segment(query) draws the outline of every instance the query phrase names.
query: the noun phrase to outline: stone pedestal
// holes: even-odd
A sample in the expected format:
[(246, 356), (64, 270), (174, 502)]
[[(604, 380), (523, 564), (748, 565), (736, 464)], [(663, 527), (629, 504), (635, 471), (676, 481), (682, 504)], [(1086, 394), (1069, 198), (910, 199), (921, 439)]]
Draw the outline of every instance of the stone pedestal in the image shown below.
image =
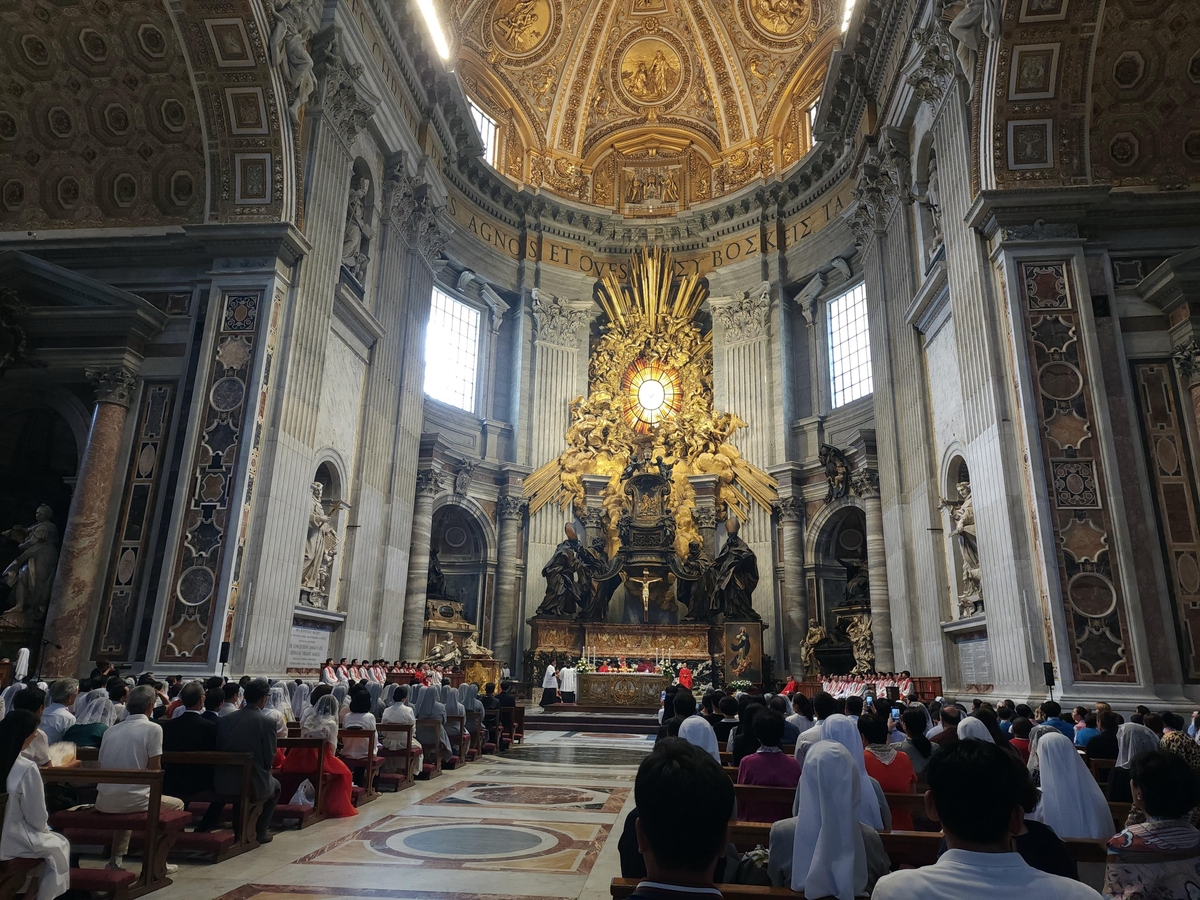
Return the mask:
[(86, 374), (96, 387), (97, 398), (72, 500), (47, 615), (45, 635), (61, 647), (49, 646), (42, 665), (42, 674), (47, 677), (72, 676), (82, 670), (85, 656), (83, 641), (99, 581), (98, 575), (104, 556), (104, 533), (118, 467), (118, 455), (127, 413), (136, 392), (136, 374), (123, 366), (102, 370), (91, 370)]

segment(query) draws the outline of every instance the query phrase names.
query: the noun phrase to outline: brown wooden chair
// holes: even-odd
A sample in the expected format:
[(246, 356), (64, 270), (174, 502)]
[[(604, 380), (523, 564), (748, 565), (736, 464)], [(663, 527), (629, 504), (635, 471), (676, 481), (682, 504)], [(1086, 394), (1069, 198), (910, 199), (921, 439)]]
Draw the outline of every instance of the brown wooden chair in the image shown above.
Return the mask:
[(424, 760), (421, 773), (416, 776), (420, 780), (428, 780), (440, 776), (442, 772), (442, 763), (440, 755), (441, 742), (440, 735), (443, 722), (439, 719), (417, 719), (416, 724), (418, 730), (425, 728), (427, 732), (431, 730), (436, 737), (431, 743), (420, 739)]
[[(325, 819), (325, 795), (324, 738), (289, 738), (278, 738), (277, 746), (288, 753), (308, 749), (314, 750), (316, 762), (312, 770), (304, 772), (285, 772), (275, 769), (273, 773), (281, 787), (279, 801), (274, 812), (274, 821), (282, 825), (285, 821), (294, 820), (300, 830)], [(314, 786), (315, 805), (310, 808), (289, 802), (299, 787), (306, 778)]]
[[(415, 784), (415, 763), (421, 752), (413, 745), (413, 725), (399, 723), (379, 723), (377, 727), (382, 745), (379, 750), (381, 769), (375, 780), (377, 786), (397, 792)], [(400, 747), (396, 749), (388, 748), (387, 743), (399, 743)]]
[[(355, 807), (371, 802), (381, 796), (374, 786), (380, 763), (376, 753), (377, 733), (360, 728), (343, 728), (338, 731), (339, 744), (343, 747), (339, 757), (351, 770), (364, 769), (363, 783), (352, 788), (352, 802)], [(343, 755), (346, 741), (365, 742), (366, 757), (348, 757)]]

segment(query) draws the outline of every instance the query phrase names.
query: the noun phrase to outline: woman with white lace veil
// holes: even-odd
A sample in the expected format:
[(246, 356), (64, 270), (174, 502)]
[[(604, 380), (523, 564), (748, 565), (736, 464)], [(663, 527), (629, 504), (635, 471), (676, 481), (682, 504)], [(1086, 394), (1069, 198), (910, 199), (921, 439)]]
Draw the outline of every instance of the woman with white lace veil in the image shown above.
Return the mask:
[(277, 682), (269, 688), (267, 708), (274, 710), (282, 716), (285, 724), (293, 720), (293, 712), (286, 688), (281, 682)]
[(1112, 802), (1132, 803), (1132, 798), (1130, 773), (1132, 761), (1141, 754), (1158, 748), (1160, 740), (1157, 734), (1146, 726), (1130, 722), (1118, 726), (1118, 756), (1115, 762), (1115, 767), (1109, 772), (1108, 789), (1108, 799)]
[[(323, 765), (326, 782), (323, 791), (327, 815), (334, 817), (345, 817), (357, 815), (352, 803), (353, 780), (350, 770), (336, 755), (338, 739), (340, 702), (330, 693), (319, 698), (301, 724), (301, 738), (320, 738), (322, 742)], [(294, 748), (289, 751), (281, 768), (282, 772), (308, 775), (316, 771), (317, 763), (315, 752), (308, 748)]]
[(1029, 740), (1029, 756), (1027, 767), (1035, 786), (1040, 785), (1040, 764), (1039, 745), (1042, 739), (1047, 735), (1058, 731), (1053, 726), (1045, 725), (1038, 725), (1031, 730)]
[(296, 686), (291, 698), (291, 706), (294, 721), (302, 722), (306, 715), (309, 707), (309, 700), (311, 689), (307, 683), (302, 683)]
[(101, 689), (98, 696), (91, 696), (97, 692), (89, 692), (90, 699), (78, 715), (75, 722), (63, 735), (63, 740), (84, 747), (99, 747), (104, 732), (116, 722), (116, 715), (114, 706), (107, 696), (107, 692)]
[(1041, 737), (1038, 746), (1041, 777), (1041, 801), (1031, 818), (1042, 822), (1052, 828), (1060, 839), (1078, 838), (1083, 839), (1108, 840), (1116, 831), (1108, 802), (1095, 779), (1070, 739), (1056, 731)]

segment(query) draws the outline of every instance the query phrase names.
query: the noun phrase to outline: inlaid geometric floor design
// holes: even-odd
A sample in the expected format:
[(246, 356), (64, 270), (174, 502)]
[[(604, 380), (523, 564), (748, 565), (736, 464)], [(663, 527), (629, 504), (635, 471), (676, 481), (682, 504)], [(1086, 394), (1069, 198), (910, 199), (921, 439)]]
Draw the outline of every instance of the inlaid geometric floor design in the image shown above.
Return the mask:
[(220, 864), (182, 862), (173, 885), (155, 894), (155, 900), (333, 900), (341, 897), (368, 900), (502, 900), (506, 898), (606, 900), (610, 879), (620, 873), (616, 842), (632, 802), (635, 769), (653, 745), (645, 736), (531, 731), (525, 742), (503, 756), (491, 756), (398, 794), (387, 794), (361, 808), (355, 817), (321, 822), (303, 831), (276, 832), (273, 844)]

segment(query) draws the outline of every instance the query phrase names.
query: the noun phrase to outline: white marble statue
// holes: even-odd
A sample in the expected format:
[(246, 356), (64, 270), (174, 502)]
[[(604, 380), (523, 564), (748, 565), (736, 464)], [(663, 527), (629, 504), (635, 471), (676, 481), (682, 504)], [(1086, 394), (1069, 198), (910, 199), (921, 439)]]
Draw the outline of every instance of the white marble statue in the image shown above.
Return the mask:
[(978, 543), (970, 483), (965, 481), (957, 484), (960, 500), (943, 500), (941, 506), (948, 510), (951, 520), (951, 533), (958, 542), (962, 557), (962, 590), (958, 599), (960, 611), (964, 617), (983, 611), (983, 603)]
[(358, 188), (351, 188), (349, 196), (342, 250), (342, 263), (361, 283), (365, 275), (366, 265), (369, 258), (363, 249), (364, 241), (374, 236), (374, 230), (367, 220), (365, 198), (370, 188), (370, 179), (362, 177)]
[(48, 605), (59, 554), (58, 544), (59, 538), (57, 527), (51, 520), (52, 510), (44, 504), (36, 508), (35, 523), (27, 528), (15, 526), (3, 534), (18, 543), (21, 552), (4, 571), (2, 577), (11, 589), (10, 597), (12, 605), (5, 615), (23, 614), (32, 620), (40, 619)]
[(947, 7), (948, 12), (957, 10), (948, 28), (949, 32), (955, 43), (956, 54), (965, 76), (971, 87), (970, 97), (973, 98), (975, 74), (979, 52), (983, 45), (984, 36), (993, 41), (999, 40), (1001, 32), (1001, 20), (1003, 12), (1003, 0), (966, 0), (960, 4), (953, 4)]
[(323, 486), (320, 482), (312, 482), (312, 502), (305, 544), (301, 584), (302, 591), (308, 592), (308, 604), (325, 608), (329, 602), (330, 574), (338, 549), (339, 540), (334, 523), (337, 511), (346, 505), (340, 499), (327, 512), (322, 498)]
[(466, 658), (485, 659), (489, 659), (493, 657), (492, 651), (479, 645), (477, 640), (478, 636), (478, 632), (471, 632), (464, 641), (462, 649), (462, 656)]
[(292, 120), (298, 124), (300, 120), (300, 112), (315, 90), (314, 64), (308, 45), (313, 33), (309, 10), (314, 0), (273, 0), (275, 23), (270, 39), (269, 53), (271, 65), (279, 69), (285, 82), (293, 89), (293, 100), (289, 107)]

